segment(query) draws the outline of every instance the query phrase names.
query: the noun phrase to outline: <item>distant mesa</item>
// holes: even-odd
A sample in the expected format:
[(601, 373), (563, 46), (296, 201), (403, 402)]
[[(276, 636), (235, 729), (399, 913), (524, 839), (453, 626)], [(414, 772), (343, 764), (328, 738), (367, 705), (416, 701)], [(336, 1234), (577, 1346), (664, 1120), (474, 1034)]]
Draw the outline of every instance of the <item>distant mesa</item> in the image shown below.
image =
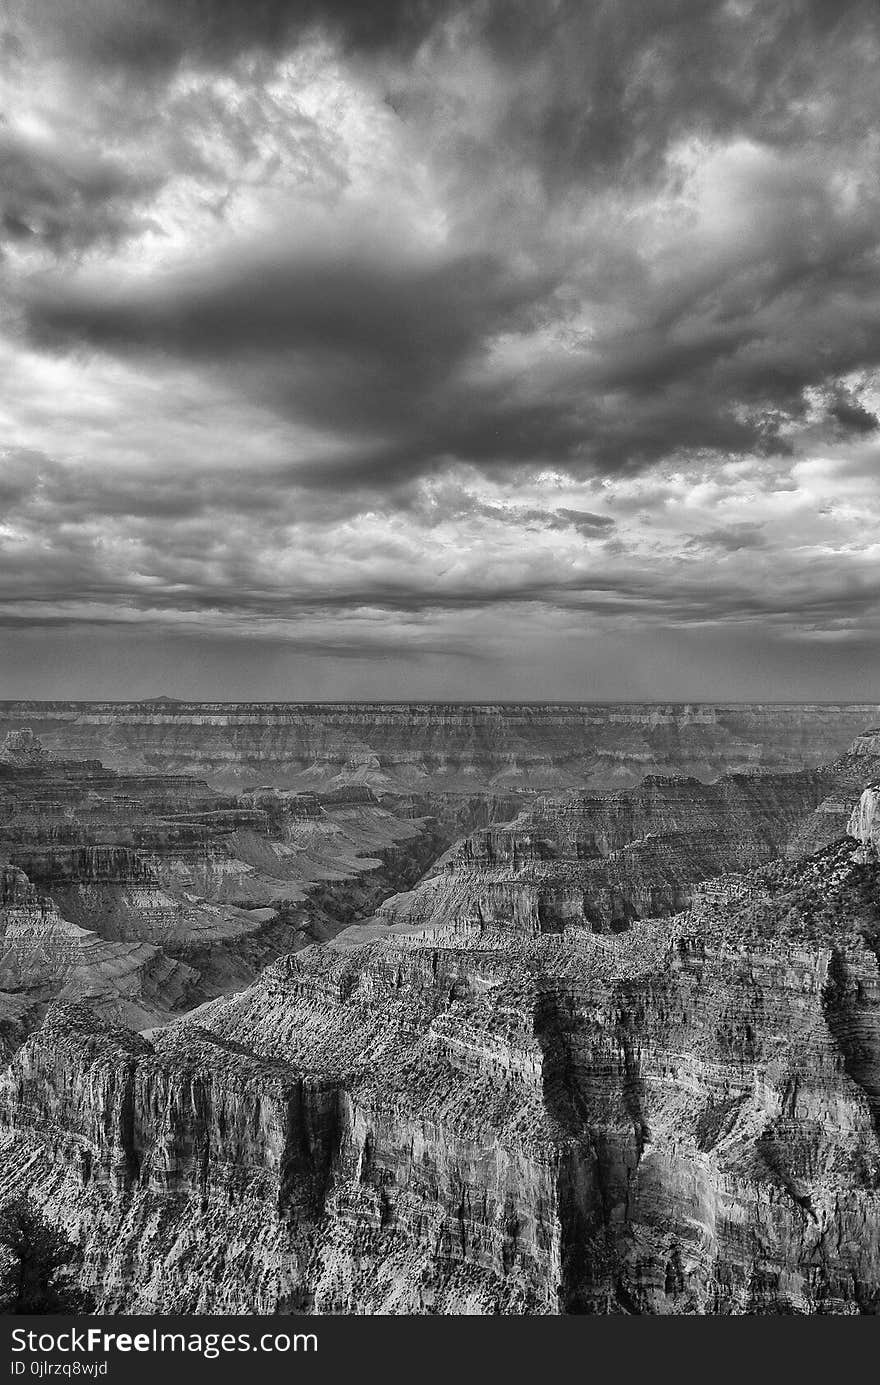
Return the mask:
[(158, 703), (167, 704), (177, 704), (181, 700), (164, 694), (162, 695), (152, 696), (139, 699), (137, 701), (144, 704), (154, 704)]

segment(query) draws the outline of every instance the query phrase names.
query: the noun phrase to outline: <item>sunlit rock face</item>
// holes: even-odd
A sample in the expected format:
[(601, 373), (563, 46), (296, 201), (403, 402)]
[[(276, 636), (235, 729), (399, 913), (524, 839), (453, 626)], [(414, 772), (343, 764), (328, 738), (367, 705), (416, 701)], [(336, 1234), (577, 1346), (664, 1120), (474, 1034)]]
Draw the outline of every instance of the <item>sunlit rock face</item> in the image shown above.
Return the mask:
[(851, 815), (848, 826), (849, 834), (862, 845), (862, 859), (867, 860), (876, 859), (880, 851), (880, 783), (868, 786), (862, 793), (858, 804)]
[(26, 1179), (48, 1211), (81, 1238), (105, 1308), (166, 1311), (465, 1312), (874, 1312), (880, 1283), (880, 923), (878, 866), (857, 861), (850, 841), (793, 866), (774, 865), (701, 891), (685, 913), (609, 935), (574, 926), (548, 935), (477, 925), (435, 928), (353, 944), (347, 936), (275, 962), (247, 991), (212, 1003), (149, 1040), (96, 1025), (81, 1009), (53, 1011), (0, 1079), (4, 1193)]
[(192, 773), (223, 787), (269, 785), (310, 789), (334, 783), (367, 783), (379, 792), (555, 790), (577, 787), (624, 787), (652, 774), (674, 773), (710, 781), (727, 772), (749, 769), (797, 769), (831, 760), (880, 715), (880, 705), (682, 704), (436, 704), (10, 703), (0, 704), (0, 727), (31, 727), (54, 754), (97, 757), (111, 766)]

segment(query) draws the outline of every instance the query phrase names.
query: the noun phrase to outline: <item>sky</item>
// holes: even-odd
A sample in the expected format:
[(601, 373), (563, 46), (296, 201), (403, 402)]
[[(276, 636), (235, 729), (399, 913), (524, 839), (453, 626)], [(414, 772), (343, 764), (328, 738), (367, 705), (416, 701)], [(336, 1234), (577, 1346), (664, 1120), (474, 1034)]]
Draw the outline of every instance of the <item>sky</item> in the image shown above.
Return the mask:
[(0, 697), (275, 699), (876, 700), (880, 695), (880, 5), (863, 0), (302, 0), (5, 0), (0, 18)]

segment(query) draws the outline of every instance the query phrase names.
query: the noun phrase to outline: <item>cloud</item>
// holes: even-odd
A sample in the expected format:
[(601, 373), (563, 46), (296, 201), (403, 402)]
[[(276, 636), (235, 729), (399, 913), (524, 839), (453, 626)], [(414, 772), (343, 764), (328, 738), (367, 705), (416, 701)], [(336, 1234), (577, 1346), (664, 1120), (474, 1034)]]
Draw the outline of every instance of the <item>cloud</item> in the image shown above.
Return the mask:
[(310, 472), (313, 485), (336, 484), (340, 472), (376, 486), (434, 470), (452, 459), (488, 468), (563, 465), (574, 475), (625, 472), (697, 452), (791, 454), (793, 434), (806, 418), (806, 391), (823, 388), (833, 400), (828, 417), (851, 428), (868, 422), (845, 397), (844, 376), (880, 366), (880, 296), (872, 272), (880, 213), (876, 191), (849, 202), (835, 191), (834, 172), (812, 155), (793, 157), (739, 144), (691, 151), (686, 222), (666, 246), (634, 245), (634, 266), (613, 307), (585, 308), (604, 287), (605, 253), (585, 264), (577, 254), (523, 265), (508, 251), (418, 244), (403, 219), (384, 218), (382, 244), (344, 218), (320, 217), (309, 228), (323, 243), (271, 228), (258, 244), (241, 239), (215, 253), (109, 283), (100, 273), (33, 276), (19, 285), (19, 299), (32, 341), (43, 348), (88, 347), (106, 352), (171, 357), (226, 376), (239, 391), (288, 417), (361, 439), (360, 454)]
[(835, 399), (829, 406), (828, 412), (841, 426), (845, 430), (851, 433), (862, 434), (868, 434), (874, 432), (880, 425), (880, 420), (875, 413), (866, 408), (855, 399), (849, 398), (844, 395)]
[(624, 629), (634, 642), (656, 630), (759, 631), (868, 646), (877, 611), (876, 480), (880, 360), (880, 154), (874, 136), (879, 17), (874, 4), (725, 0), (439, 3), (202, 3), (198, 0), (17, 0), (9, 11), (0, 138), (1, 362), (7, 386), (0, 401), (0, 610), (11, 627), (203, 630), (218, 640), (287, 640), (310, 657), (394, 648), (514, 659), (501, 614), (526, 631), (523, 646), (555, 668), (577, 630)]
[[(467, 108), (457, 76), (441, 64), (444, 53), (464, 81), (474, 81), (473, 51), (486, 55), (478, 72), (493, 94), (482, 103), (490, 112), (499, 156), (533, 167), (545, 188), (563, 196), (574, 186), (662, 179), (667, 149), (695, 133), (710, 141), (743, 138), (780, 148), (864, 130), (873, 101), (870, 72), (877, 55), (880, 19), (870, 0), (665, 0), (648, 6), (637, 0), (496, 0), (490, 4), (463, 7), (457, 25), (448, 27), (412, 77), (400, 77), (395, 93), (395, 109), (438, 117)], [(462, 128), (457, 157), (475, 165), (482, 151), (466, 145)]]
[(145, 225), (136, 212), (155, 196), (163, 181), (161, 175), (135, 171), (93, 149), (78, 147), (72, 140), (49, 141), (22, 134), (0, 123), (0, 245), (4, 239), (19, 241), (34, 239), (57, 253), (80, 249), (101, 242), (112, 243)]
[(167, 74), (185, 61), (217, 67), (250, 52), (276, 56), (316, 30), (364, 52), (389, 49), (407, 52), (453, 7), (441, 0), (384, 0), (381, 5), (362, 4), (355, 0), (227, 0), (128, 0), (123, 4), (110, 0), (12, 0), (12, 20), (64, 55), (102, 70), (125, 69), (141, 75)]
[(233, 256), (207, 268), (197, 263), (176, 274), (122, 294), (98, 282), (77, 287), (52, 282), (34, 290), (27, 304), (32, 329), (47, 339), (86, 341), (102, 347), (154, 350), (211, 360), (301, 351), (365, 370), (376, 360), (381, 371), (393, 371), (407, 385), (446, 374), (481, 341), (487, 331), (514, 323), (516, 314), (536, 298), (536, 286), (527, 279), (519, 282), (488, 254), (430, 260), (366, 253), (343, 243), (334, 254), (317, 247), (298, 253)]
[(767, 542), (762, 523), (741, 522), (730, 526), (715, 529), (693, 537), (687, 541), (686, 547), (690, 549), (712, 549), (735, 553), (745, 549), (752, 549), (761, 547)]

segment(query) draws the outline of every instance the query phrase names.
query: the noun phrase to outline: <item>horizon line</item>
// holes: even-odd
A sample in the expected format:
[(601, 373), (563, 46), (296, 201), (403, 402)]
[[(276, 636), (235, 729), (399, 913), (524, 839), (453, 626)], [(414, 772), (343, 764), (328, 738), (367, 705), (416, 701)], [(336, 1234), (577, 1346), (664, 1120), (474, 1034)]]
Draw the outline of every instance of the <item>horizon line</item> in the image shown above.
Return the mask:
[(391, 706), (397, 707), (438, 706), (481, 707), (505, 706), (542, 707), (680, 706), (709, 707), (747, 706), (836, 707), (880, 706), (880, 694), (873, 697), (811, 698), (804, 699), (772, 697), (740, 698), (706, 698), (672, 697), (652, 699), (640, 698), (563, 699), (555, 698), (481, 698), (350, 698), (340, 699), (318, 698), (262, 698), (246, 699), (154, 697), (150, 698), (78, 697), (24, 697), (0, 698), (0, 709), (27, 705), (48, 706), (58, 705), (85, 706), (101, 705), (122, 707), (129, 706), (184, 707), (200, 706), (245, 707), (264, 707), (279, 706), (302, 707)]

